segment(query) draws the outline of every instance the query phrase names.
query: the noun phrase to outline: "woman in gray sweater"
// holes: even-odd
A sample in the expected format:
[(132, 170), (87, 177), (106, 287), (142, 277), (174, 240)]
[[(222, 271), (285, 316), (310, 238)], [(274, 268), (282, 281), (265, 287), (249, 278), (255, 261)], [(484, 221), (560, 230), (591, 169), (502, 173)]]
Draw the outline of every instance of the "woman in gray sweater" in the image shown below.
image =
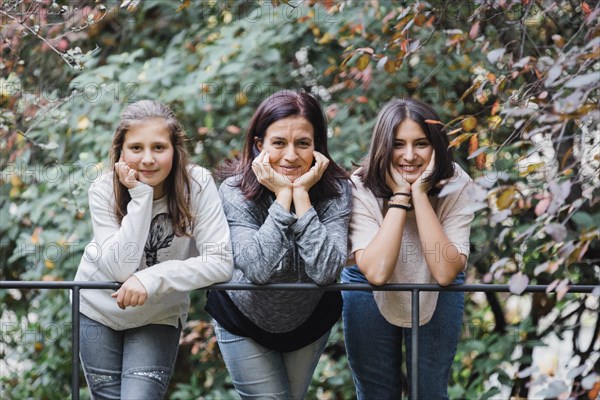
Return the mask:
[[(351, 202), (351, 191), (347, 173), (330, 158), (327, 148), (327, 122), (321, 106), (311, 94), (282, 90), (262, 102), (250, 122), (243, 151), (239, 157), (220, 171), (227, 178), (219, 188), (231, 233), (235, 268), (232, 282), (251, 282), (257, 284), (303, 282), (325, 285), (335, 282), (346, 261), (347, 251), (347, 232)], [(340, 292), (308, 291), (214, 291), (209, 294), (206, 310), (213, 316), (216, 334), (222, 354), (236, 389), (242, 398), (302, 399), (306, 393), (319, 358), (325, 347), (331, 328), (340, 317), (342, 303)]]

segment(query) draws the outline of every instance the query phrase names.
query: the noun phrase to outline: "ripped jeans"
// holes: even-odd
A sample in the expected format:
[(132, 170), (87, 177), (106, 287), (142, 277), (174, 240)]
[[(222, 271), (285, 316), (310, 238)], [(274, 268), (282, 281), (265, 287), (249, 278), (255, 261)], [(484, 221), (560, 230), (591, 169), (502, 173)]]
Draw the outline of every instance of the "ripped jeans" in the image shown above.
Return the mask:
[(85, 316), (80, 313), (80, 356), (86, 380), (93, 399), (121, 399), (125, 400), (142, 399), (163, 399), (165, 395), (174, 365), (178, 349), (181, 328), (165, 325), (153, 324), (121, 331), (114, 330)]

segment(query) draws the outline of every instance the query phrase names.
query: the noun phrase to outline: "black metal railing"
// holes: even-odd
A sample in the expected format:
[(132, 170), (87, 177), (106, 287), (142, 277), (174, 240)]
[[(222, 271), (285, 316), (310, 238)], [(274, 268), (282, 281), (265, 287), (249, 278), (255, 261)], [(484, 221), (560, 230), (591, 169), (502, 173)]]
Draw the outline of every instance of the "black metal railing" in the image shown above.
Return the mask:
[[(510, 292), (509, 285), (487, 284), (460, 284), (443, 287), (433, 284), (389, 284), (381, 286), (374, 286), (365, 283), (337, 284), (323, 286), (307, 283), (285, 283), (261, 285), (256, 285), (248, 283), (220, 283), (198, 290), (314, 290), (337, 291), (410, 291), (412, 295), (412, 350), (411, 371), (412, 377), (411, 384), (411, 398), (418, 399), (418, 384), (419, 292), (424, 291), (484, 292)], [(80, 300), (79, 293), (81, 289), (112, 289), (116, 290), (120, 287), (120, 283), (110, 282), (83, 282), (69, 281), (55, 282), (33, 281), (0, 281), (0, 289), (70, 289), (72, 293), (72, 324), (71, 328), (72, 346), (72, 372), (71, 387), (73, 400), (79, 400), (79, 317)], [(598, 286), (592, 285), (571, 285), (568, 289), (568, 293), (590, 293)], [(529, 285), (523, 292), (545, 292), (549, 290), (549, 285)]]

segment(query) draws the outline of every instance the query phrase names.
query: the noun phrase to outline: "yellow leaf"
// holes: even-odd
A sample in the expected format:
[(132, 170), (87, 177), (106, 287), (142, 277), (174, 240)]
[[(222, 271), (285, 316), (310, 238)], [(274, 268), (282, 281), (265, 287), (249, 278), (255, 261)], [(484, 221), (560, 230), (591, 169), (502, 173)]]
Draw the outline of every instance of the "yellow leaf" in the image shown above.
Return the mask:
[(340, 65), (340, 67), (344, 67), (353, 56), (353, 54), (348, 55), (345, 59), (344, 59)]
[(479, 87), (481, 84), (481, 82), (476, 82), (468, 89), (464, 92), (460, 99), (462, 101), (469, 95), (479, 88)]
[(470, 133), (464, 133), (454, 138), (450, 143), (450, 147), (459, 147), (461, 143), (462, 143), (468, 139), (474, 134)]
[(327, 32), (318, 40), (318, 44), (326, 44), (332, 41), (333, 40), (333, 36), (328, 32)]
[(524, 177), (532, 173), (537, 171), (537, 170), (545, 165), (545, 163), (543, 162), (538, 162), (540, 163), (536, 163), (528, 164), (527, 167), (523, 170), (519, 172), (519, 177)]
[(387, 73), (392, 74), (396, 72), (397, 66), (396, 62), (388, 59), (384, 65), (384, 69)]
[(38, 228), (35, 228), (33, 234), (32, 232), (31, 241), (33, 244), (37, 244), (40, 242), (39, 237), (40, 234), (42, 230), (40, 227), (36, 227)]
[(90, 120), (85, 116), (83, 116), (79, 118), (77, 125), (77, 129), (80, 131), (82, 131), (88, 128), (90, 124)]
[(503, 191), (500, 195), (497, 200), (497, 205), (500, 210), (503, 210), (509, 207), (512, 203), (513, 202), (516, 191), (514, 187), (512, 187)]
[(243, 106), (247, 104), (248, 103), (248, 99), (245, 93), (244, 92), (240, 92), (236, 94), (236, 105), (241, 106)]
[(493, 116), (488, 118), (488, 125), (491, 130), (495, 130), (499, 128), (500, 124), (502, 123), (502, 119), (500, 116), (496, 115)]
[(358, 59), (357, 64), (357, 68), (362, 71), (366, 69), (369, 64), (370, 60), (370, 56), (366, 54), (364, 54)]
[(186, 8), (188, 8), (190, 4), (190, 0), (185, 0), (182, 2), (184, 3), (180, 5), (176, 11), (176, 12), (180, 12)]
[(477, 127), (477, 120), (476, 118), (472, 116), (468, 116), (462, 121), (462, 125), (463, 129), (467, 132), (469, 132), (473, 130)]
[(9, 197), (11, 198), (15, 198), (19, 196), (20, 192), (19, 187), (14, 186), (14, 187), (11, 188), (9, 192)]
[(49, 269), (53, 269), (55, 267), (55, 263), (47, 259), (45, 259), (44, 263), (45, 267)]
[(22, 184), (22, 182), (19, 176), (17, 175), (11, 175), (10, 180), (11, 185), (14, 187), (20, 187)]

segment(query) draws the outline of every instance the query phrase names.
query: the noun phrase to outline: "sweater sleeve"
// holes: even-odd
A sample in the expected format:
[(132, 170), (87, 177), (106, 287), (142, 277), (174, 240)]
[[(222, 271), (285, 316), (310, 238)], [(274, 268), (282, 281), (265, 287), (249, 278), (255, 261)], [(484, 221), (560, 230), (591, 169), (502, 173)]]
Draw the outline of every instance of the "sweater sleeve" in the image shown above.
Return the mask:
[(296, 241), (299, 255), (304, 261), (306, 274), (317, 284), (324, 285), (335, 282), (346, 261), (347, 253), (348, 224), (351, 211), (351, 190), (348, 181), (341, 181), (340, 187), (342, 192), (341, 196), (330, 200), (319, 216), (313, 206), (291, 227)]
[(202, 176), (196, 181), (200, 184), (199, 191), (194, 190), (192, 197), (192, 208), (196, 216), (193, 231), (193, 239), (199, 255), (181, 260), (167, 260), (135, 273), (135, 275), (145, 287), (149, 296), (161, 296), (176, 291), (183, 292), (230, 280), (233, 272), (233, 262), (231, 254), (231, 248), (230, 233), (216, 186), (213, 179), (206, 170), (196, 167), (200, 172), (195, 173)]
[(285, 267), (281, 262), (291, 246), (287, 237), (286, 232), (296, 220), (295, 216), (285, 209), (276, 201), (272, 203), (268, 210), (268, 214), (265, 220), (261, 222), (259, 206), (254, 202), (246, 200), (241, 191), (228, 180), (220, 186), (220, 193), (224, 205), (224, 209), (231, 231), (235, 267), (240, 270), (250, 282), (257, 284), (265, 284), (270, 282), (272, 276), (281, 268)]
[(111, 188), (112, 181), (105, 176), (102, 180), (91, 186), (88, 192), (90, 211), (94, 235), (94, 242), (87, 246), (85, 257), (96, 262), (97, 266), (112, 279), (119, 282), (123, 282), (133, 274), (140, 265), (151, 222), (153, 191), (152, 187), (143, 184), (129, 190), (131, 200), (127, 207), (127, 213), (119, 226), (114, 213), (114, 197)]

